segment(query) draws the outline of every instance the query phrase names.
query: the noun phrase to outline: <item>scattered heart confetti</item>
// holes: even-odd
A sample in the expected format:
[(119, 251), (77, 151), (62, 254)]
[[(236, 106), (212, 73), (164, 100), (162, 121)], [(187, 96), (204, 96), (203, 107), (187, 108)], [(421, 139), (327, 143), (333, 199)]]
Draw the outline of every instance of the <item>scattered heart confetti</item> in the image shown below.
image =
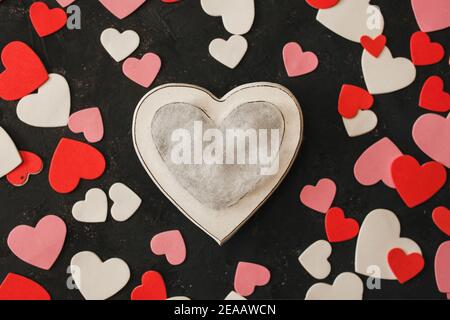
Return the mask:
[(385, 137), (378, 141), (367, 149), (357, 160), (354, 167), (354, 175), (358, 182), (366, 186), (371, 186), (376, 184), (381, 181), (387, 186), (391, 188), (396, 188), (392, 179), (391, 167), (394, 160), (403, 155), (401, 151), (398, 148), (389, 138)]
[(308, 207), (316, 211), (323, 213), (327, 212), (331, 206), (334, 200), (336, 193), (336, 185), (331, 179), (325, 178), (320, 180), (319, 180), (316, 186), (312, 186), (308, 185), (303, 188), (300, 194), (300, 199), (303, 204)]
[(118, 18), (120, 19), (124, 19), (125, 18), (135, 11), (143, 4), (147, 1), (145, 0), (129, 0), (125, 1), (121, 0), (99, 0), (100, 3), (114, 15)]
[(108, 28), (102, 32), (100, 40), (101, 40), (101, 43), (105, 49), (117, 63), (129, 57), (139, 46), (140, 42), (140, 37), (136, 32), (132, 30), (128, 30), (121, 33), (117, 30), (113, 28)]
[(141, 205), (142, 201), (140, 197), (136, 193), (123, 183), (114, 183), (109, 190), (109, 196), (114, 203), (111, 209), (111, 214), (114, 220), (121, 222), (125, 221), (132, 217)]
[(105, 222), (107, 218), (108, 210), (108, 201), (106, 193), (103, 190), (96, 188), (90, 190), (86, 193), (85, 200), (75, 203), (72, 209), (72, 214), (74, 218), (78, 221), (88, 223), (98, 223)]
[(398, 248), (395, 248), (388, 252), (388, 262), (391, 269), (398, 281), (402, 284), (410, 280), (415, 277), (423, 270), (424, 266), (424, 260), (421, 254), (417, 253), (406, 254), (403, 250)]
[(332, 248), (328, 241), (322, 240), (318, 240), (312, 244), (300, 255), (299, 260), (300, 263), (310, 275), (319, 280), (325, 279), (329, 275), (331, 271), (331, 265), (328, 260), (332, 252)]
[(161, 274), (155, 271), (148, 271), (143, 274), (141, 281), (142, 284), (134, 289), (131, 294), (131, 300), (167, 300), (167, 295), (166, 286)]
[(43, 2), (36, 2), (31, 5), (30, 10), (30, 18), (34, 28), (40, 37), (44, 37), (54, 33), (61, 29), (66, 25), (67, 19), (67, 15), (65, 11), (60, 8), (49, 9), (48, 5)]
[(440, 206), (442, 207), (438, 207), (433, 210), (432, 217), (433, 221), (438, 228), (447, 235), (450, 236), (450, 209), (449, 211), (446, 207)]
[(83, 133), (87, 141), (91, 143), (95, 143), (101, 141), (103, 137), (104, 133), (104, 129), (102, 116), (99, 107), (91, 107), (74, 113), (69, 117), (68, 126), (71, 131), (75, 133)]
[(11, 101), (20, 99), (36, 90), (49, 79), (48, 74), (43, 64), (40, 59), (32, 49), (25, 43), (18, 41), (13, 41), (4, 47), (1, 55), (1, 59), (5, 69), (0, 75), (0, 98)]
[(13, 170), (7, 174), (7, 178), (8, 182), (14, 186), (19, 187), (25, 185), (28, 181), (30, 175), (36, 175), (40, 173), (43, 169), (43, 161), (39, 156), (34, 153), (27, 151), (20, 151), (20, 156), (22, 160), (21, 164)]
[(325, 219), (325, 228), (328, 240), (331, 243), (348, 241), (354, 238), (358, 235), (359, 229), (359, 225), (357, 221), (351, 218), (346, 218), (343, 209), (335, 207), (330, 209), (326, 214)]
[(427, 79), (421, 91), (419, 103), (419, 106), (423, 108), (431, 111), (440, 112), (446, 112), (450, 111), (450, 94), (444, 91), (444, 81), (438, 76), (432, 76)]
[(373, 111), (369, 110), (360, 110), (355, 117), (351, 119), (343, 118), (343, 123), (349, 137), (355, 137), (363, 135), (368, 133), (375, 129), (378, 123), (378, 117)]
[(76, 189), (81, 179), (93, 180), (98, 178), (104, 173), (106, 166), (106, 162), (104, 156), (95, 148), (87, 144), (74, 140), (66, 138), (62, 138), (55, 150), (51, 163), (49, 173), (49, 181), (52, 188), (59, 193), (69, 193)]
[(447, 242), (442, 243), (437, 250), (434, 263), (436, 283), (438, 288), (441, 293), (447, 294), (447, 298), (449, 297), (450, 289), (450, 241), (445, 241)]
[(241, 36), (237, 35), (232, 35), (227, 41), (219, 38), (212, 41), (209, 46), (209, 51), (212, 57), (224, 65), (233, 70), (240, 62), (246, 53), (248, 48), (248, 44), (245, 38)]
[(13, 273), (8, 273), (0, 285), (0, 301), (4, 301), (7, 300), (11, 301), (15, 300), (20, 301), (28, 300), (32, 301), (43, 300), (51, 300), (49, 293), (41, 285), (34, 281), (23, 276)]
[(381, 54), (384, 49), (386, 45), (387, 40), (386, 36), (382, 35), (380, 35), (373, 39), (371, 37), (367, 36), (362, 36), (360, 40), (361, 44), (364, 48), (366, 50), (373, 56), (376, 58)]
[(1, 153), (0, 162), (0, 179), (12, 171), (20, 165), (23, 161), (17, 148), (13, 141), (6, 131), (0, 126), (0, 155)]
[(418, 31), (414, 33), (411, 37), (410, 44), (411, 56), (413, 63), (417, 66), (424, 66), (439, 63), (444, 57), (445, 53), (444, 49), (441, 44), (435, 42), (431, 42), (430, 37), (426, 33)]
[(165, 255), (168, 262), (172, 265), (180, 265), (185, 261), (186, 257), (186, 248), (184, 240), (179, 230), (172, 230), (157, 234), (151, 239), (150, 246), (153, 253), (157, 255)]
[(306, 0), (307, 3), (312, 7), (318, 9), (327, 9), (332, 7), (336, 5), (340, 0)]
[(438, 162), (429, 162), (421, 166), (416, 159), (409, 155), (405, 155), (394, 160), (391, 170), (394, 183), (400, 196), (408, 207), (411, 208), (415, 207), (423, 203), (435, 195), (445, 184), (447, 177), (446, 168)]
[(237, 293), (245, 297), (250, 296), (254, 291), (256, 286), (264, 286), (269, 283), (271, 276), (270, 271), (265, 267), (261, 265), (253, 263), (243, 262), (239, 262), (236, 271), (234, 281), (234, 288)]
[(420, 28), (423, 32), (431, 32), (441, 30), (450, 27), (450, 4), (448, 0), (411, 0), (412, 7), (418, 24)]
[(121, 290), (128, 282), (130, 278), (130, 270), (126, 262), (118, 258), (113, 258), (103, 261), (93, 252), (85, 251), (78, 253), (71, 258), (70, 268), (72, 277), (76, 285), (83, 297), (87, 300), (105, 300), (111, 297)]
[(53, 215), (48, 215), (41, 219), (34, 228), (26, 225), (21, 225), (16, 227), (9, 233), (7, 241), (8, 246), (13, 253), (19, 258), (29, 264), (45, 270), (49, 270), (55, 262), (61, 252), (66, 236), (67, 229), (63, 219)]
[(283, 57), (284, 63), (287, 73), (289, 77), (295, 77), (299, 76), (304, 75), (313, 71), (318, 67), (319, 62), (317, 56), (312, 52), (304, 52), (299, 44), (295, 42), (290, 42), (285, 45), (283, 49)]
[(332, 285), (324, 283), (318, 283), (314, 285), (307, 291), (306, 295), (305, 300), (362, 300), (363, 296), (364, 286), (362, 280), (358, 276), (354, 274), (349, 272), (345, 272), (337, 276)]
[(160, 70), (161, 66), (161, 60), (159, 56), (153, 53), (147, 53), (140, 60), (136, 58), (128, 58), (123, 64), (123, 72), (129, 79), (146, 88), (148, 88), (154, 81)]
[(341, 89), (340, 96), (339, 94), (338, 109), (339, 113), (342, 117), (350, 119), (355, 118), (360, 110), (365, 110), (369, 109), (373, 106), (374, 100), (373, 96), (368, 92), (364, 89), (353, 85), (344, 84)]

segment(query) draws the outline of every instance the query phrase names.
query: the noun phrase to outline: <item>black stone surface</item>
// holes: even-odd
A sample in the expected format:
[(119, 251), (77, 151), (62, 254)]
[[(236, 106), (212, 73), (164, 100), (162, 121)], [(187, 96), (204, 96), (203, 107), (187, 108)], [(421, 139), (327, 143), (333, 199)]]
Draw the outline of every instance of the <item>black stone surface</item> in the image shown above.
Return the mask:
[[(450, 90), (448, 56), (440, 64), (419, 68), (415, 83), (400, 92), (377, 96), (374, 109), (380, 121), (376, 130), (362, 137), (348, 138), (337, 110), (337, 100), (341, 84), (348, 83), (364, 86), (360, 63), (362, 50), (360, 46), (334, 34), (315, 20), (316, 11), (301, 0), (256, 0), (256, 17), (253, 29), (245, 36), (249, 43), (249, 50), (242, 62), (235, 70), (229, 70), (211, 58), (208, 53), (209, 42), (216, 37), (228, 38), (220, 19), (208, 16), (201, 8), (199, 0), (183, 0), (177, 4), (165, 4), (158, 0), (149, 0), (138, 11), (122, 21), (116, 18), (96, 0), (78, 0), (82, 15), (82, 29), (77, 31), (63, 30), (44, 39), (37, 37), (28, 17), (29, 0), (5, 0), (0, 5), (0, 49), (13, 40), (25, 41), (37, 52), (50, 72), (60, 73), (67, 78), (72, 92), (72, 112), (91, 106), (99, 106), (103, 114), (106, 134), (104, 139), (96, 145), (107, 157), (107, 172), (97, 181), (82, 182), (76, 191), (68, 195), (59, 195), (50, 188), (48, 181), (48, 167), (53, 152), (60, 138), (69, 137), (84, 141), (83, 136), (72, 134), (67, 128), (49, 129), (33, 128), (19, 121), (15, 112), (16, 102), (0, 101), (0, 123), (11, 135), (20, 149), (33, 151), (41, 155), (45, 163), (45, 170), (40, 175), (32, 177), (26, 186), (16, 189), (2, 179), (0, 183), (0, 280), (9, 272), (22, 274), (41, 283), (55, 299), (82, 299), (80, 292), (66, 288), (70, 258), (79, 251), (92, 250), (103, 259), (119, 257), (128, 262), (132, 275), (128, 285), (113, 299), (128, 299), (133, 288), (139, 284), (141, 275), (151, 269), (161, 272), (165, 279), (169, 296), (185, 295), (195, 299), (223, 299), (233, 287), (234, 272), (238, 261), (258, 262), (266, 266), (273, 272), (270, 284), (256, 290), (253, 299), (303, 299), (308, 288), (316, 282), (297, 262), (298, 255), (314, 241), (325, 238), (324, 217), (300, 204), (298, 197), (301, 187), (315, 182), (322, 177), (330, 177), (337, 183), (338, 193), (334, 204), (361, 223), (367, 213), (376, 208), (387, 208), (397, 213), (402, 225), (402, 235), (413, 239), (421, 246), (426, 263), (424, 271), (405, 285), (392, 281), (382, 281), (382, 290), (365, 290), (365, 299), (442, 299), (446, 296), (439, 293), (435, 283), (433, 261), (437, 247), (448, 238), (435, 227), (431, 219), (431, 212), (438, 205), (449, 205), (449, 183), (429, 202), (409, 210), (395, 192), (381, 184), (371, 187), (364, 187), (358, 184), (353, 175), (353, 163), (370, 144), (387, 135), (406, 153), (412, 155), (422, 162), (429, 161), (412, 140), (411, 129), (415, 120), (424, 113), (417, 105), (420, 89), (426, 78), (435, 74), (443, 77)], [(305, 139), (298, 158), (289, 175), (260, 211), (222, 248), (190, 222), (171, 204), (151, 181), (136, 157), (130, 132), (134, 108), (147, 90), (126, 79), (117, 63), (103, 49), (99, 40), (101, 32), (110, 26), (120, 30), (133, 29), (141, 36), (141, 45), (133, 56), (139, 56), (151, 50), (162, 57), (163, 67), (153, 86), (174, 82), (199, 85), (220, 96), (239, 85), (257, 81), (277, 82), (291, 89), (302, 105), (305, 118)], [(67, 221), (68, 237), (60, 257), (50, 271), (43, 271), (21, 261), (12, 254), (5, 243), (9, 231), (18, 224), (33, 225), (46, 214), (55, 214)], [(109, 218), (105, 224), (88, 225), (76, 222), (71, 215), (71, 208), (92, 186), (107, 190), (115, 181), (122, 181), (135, 190), (144, 200), (142, 207), (131, 220), (120, 224)], [(409, 57), (409, 38), (418, 29), (409, 1), (375, 0), (371, 2), (380, 6), (386, 22), (385, 32), (392, 55)], [(163, 257), (154, 256), (149, 249), (149, 239), (158, 232), (176, 228), (181, 230), (187, 243), (188, 257), (185, 263), (176, 267), (170, 266)], [(282, 46), (289, 41), (299, 41), (304, 49), (316, 52), (321, 64), (315, 72), (298, 78), (288, 78), (284, 69), (281, 54)], [(354, 270), (355, 240), (333, 245), (332, 274), (325, 280), (330, 283), (341, 272)], [(431, 33), (431, 38), (449, 48), (449, 30)], [(57, 6), (54, 0), (46, 0), (52, 6)]]

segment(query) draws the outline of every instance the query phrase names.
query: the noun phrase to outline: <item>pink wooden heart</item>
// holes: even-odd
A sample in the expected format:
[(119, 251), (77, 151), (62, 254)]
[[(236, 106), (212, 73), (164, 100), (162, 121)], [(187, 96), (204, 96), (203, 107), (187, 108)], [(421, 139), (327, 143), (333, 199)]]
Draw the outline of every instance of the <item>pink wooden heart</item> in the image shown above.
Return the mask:
[(290, 42), (284, 46), (283, 51), (283, 58), (286, 70), (289, 77), (294, 77), (303, 75), (309, 73), (313, 71), (317, 68), (319, 62), (317, 56), (312, 52), (304, 52), (299, 44), (294, 42)]
[(117, 17), (117, 18), (122, 19), (126, 17), (132, 13), (140, 7), (147, 0), (99, 0), (102, 5), (106, 7), (109, 11)]
[(152, 252), (157, 255), (165, 255), (168, 261), (172, 265), (178, 265), (182, 264), (185, 260), (186, 256), (186, 248), (184, 240), (180, 231), (176, 230), (172, 230), (157, 234), (151, 239), (150, 245)]
[(440, 292), (445, 293), (450, 295), (450, 241), (446, 241), (440, 245), (436, 253), (435, 260), (435, 276), (437, 285)]
[(49, 270), (58, 257), (62, 249), (66, 235), (66, 225), (62, 219), (53, 215), (48, 215), (41, 219), (38, 223), (35, 228), (25, 225), (20, 225), (16, 227), (9, 233), (7, 241), (8, 246), (15, 255), (22, 260), (32, 265), (45, 270)]
[(91, 143), (95, 143), (103, 139), (104, 132), (104, 128), (101, 114), (99, 108), (95, 107), (85, 109), (72, 114), (69, 119), (68, 126), (71, 131), (75, 133), (83, 133), (87, 141)]
[(123, 72), (128, 78), (144, 87), (148, 88), (153, 82), (158, 74), (161, 67), (161, 60), (159, 56), (153, 53), (147, 53), (140, 60), (136, 58), (128, 58), (123, 64)]
[(426, 114), (417, 119), (413, 127), (413, 138), (415, 142), (424, 153), (434, 160), (443, 164), (450, 169), (450, 112), (446, 119), (438, 114)]
[(247, 296), (251, 295), (254, 291), (256, 286), (263, 286), (267, 284), (270, 280), (271, 276), (270, 271), (265, 267), (261, 265), (252, 263), (244, 262), (239, 262), (235, 275), (234, 283), (234, 287), (236, 292), (243, 296)]
[(441, 30), (450, 27), (450, 0), (411, 0), (412, 7), (418, 24), (422, 32), (431, 32)]
[(76, 0), (56, 0), (60, 6), (65, 7), (66, 7), (73, 3)]
[(334, 200), (336, 193), (336, 186), (334, 182), (330, 179), (324, 178), (319, 181), (316, 186), (306, 185), (302, 190), (300, 194), (300, 199), (303, 204), (308, 207), (316, 211), (323, 213), (327, 212), (331, 206)]
[(390, 139), (386, 137), (380, 140), (368, 148), (357, 160), (354, 167), (354, 174), (357, 181), (363, 185), (368, 186), (374, 185), (380, 181), (382, 181), (387, 186), (391, 188), (395, 188), (391, 173), (391, 166), (394, 160), (401, 156), (402, 152), (398, 148)]

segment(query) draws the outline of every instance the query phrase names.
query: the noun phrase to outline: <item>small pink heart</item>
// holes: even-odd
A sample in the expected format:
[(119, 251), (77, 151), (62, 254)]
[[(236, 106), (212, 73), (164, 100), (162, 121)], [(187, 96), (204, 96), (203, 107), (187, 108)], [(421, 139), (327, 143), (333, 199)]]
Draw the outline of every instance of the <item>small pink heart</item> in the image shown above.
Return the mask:
[(85, 109), (72, 114), (69, 119), (68, 126), (71, 131), (75, 133), (83, 133), (87, 141), (91, 143), (95, 143), (101, 141), (103, 137), (104, 133), (104, 128), (101, 114), (99, 108), (95, 107)]
[(423, 115), (417, 119), (413, 127), (413, 139), (420, 149), (432, 159), (444, 165), (450, 169), (450, 112), (446, 118), (432, 113)]
[(403, 155), (401, 151), (398, 148), (389, 138), (385, 137), (368, 148), (357, 160), (354, 167), (354, 173), (355, 177), (360, 184), (367, 186), (374, 185), (380, 181), (381, 181), (387, 186), (391, 188), (395, 188), (391, 172), (391, 166), (394, 160)]
[(25, 225), (20, 225), (16, 227), (9, 233), (7, 241), (8, 246), (15, 255), (22, 260), (32, 265), (45, 270), (49, 270), (58, 257), (62, 249), (66, 236), (67, 229), (63, 219), (53, 215), (48, 215), (41, 219), (38, 223), (35, 228)]
[(436, 253), (435, 260), (435, 276), (437, 285), (440, 292), (450, 295), (450, 241), (446, 241), (440, 245)]
[(123, 72), (128, 78), (142, 86), (148, 88), (152, 84), (159, 72), (161, 67), (161, 60), (159, 56), (153, 53), (147, 53), (140, 60), (136, 58), (128, 58), (123, 64)]
[(76, 0), (56, 0), (60, 6), (65, 7), (66, 7), (73, 3)]
[(284, 46), (283, 51), (283, 58), (286, 70), (289, 77), (294, 77), (303, 75), (309, 73), (313, 71), (317, 68), (319, 62), (317, 56), (312, 52), (304, 52), (299, 44), (294, 42), (290, 42)]
[(422, 32), (431, 32), (441, 30), (450, 27), (450, 0), (411, 0), (412, 7), (418, 24)]
[(102, 5), (118, 18), (121, 19), (125, 18), (139, 8), (146, 0), (125, 0), (127, 1), (121, 0), (99, 0)]
[(185, 260), (186, 256), (186, 248), (184, 240), (181, 233), (177, 230), (172, 230), (157, 234), (151, 239), (150, 246), (153, 253), (157, 255), (165, 255), (168, 261), (172, 265), (178, 265), (182, 264)]
[(300, 194), (300, 199), (303, 204), (308, 207), (314, 210), (322, 213), (326, 213), (330, 208), (334, 200), (336, 193), (336, 185), (331, 179), (325, 178), (319, 181), (316, 186), (308, 185), (303, 188)]
[(239, 262), (237, 268), (235, 275), (234, 282), (234, 287), (236, 292), (243, 296), (247, 296), (251, 295), (254, 291), (256, 286), (263, 286), (267, 284), (270, 280), (271, 276), (270, 271), (265, 267), (261, 265), (252, 263), (244, 262)]

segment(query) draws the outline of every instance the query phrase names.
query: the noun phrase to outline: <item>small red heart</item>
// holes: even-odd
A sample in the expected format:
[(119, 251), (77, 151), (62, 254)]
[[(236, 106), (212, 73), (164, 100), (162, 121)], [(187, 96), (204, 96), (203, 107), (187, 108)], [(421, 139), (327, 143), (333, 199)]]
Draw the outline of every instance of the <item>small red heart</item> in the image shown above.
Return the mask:
[(393, 161), (391, 168), (392, 177), (396, 188), (400, 196), (409, 208), (412, 208), (428, 200), (440, 190), (445, 184), (447, 175), (445, 167), (440, 163), (432, 161), (421, 166), (416, 159), (408, 155), (404, 155)]
[(424, 32), (419, 31), (414, 33), (411, 37), (410, 42), (410, 49), (411, 53), (412, 61), (416, 66), (424, 66), (433, 64), (437, 63), (442, 60), (445, 54), (445, 51), (441, 44), (435, 42), (431, 42), (430, 37)]
[(131, 300), (167, 300), (167, 293), (165, 284), (161, 274), (155, 271), (146, 271), (142, 277), (142, 284), (134, 289), (131, 294)]
[(406, 254), (402, 249), (396, 248), (393, 249), (388, 252), (388, 262), (391, 269), (398, 281), (402, 284), (408, 281), (413, 278), (423, 270), (424, 266), (424, 260), (421, 254), (418, 253)]
[(0, 300), (4, 301), (5, 300), (51, 300), (49, 293), (39, 284), (32, 280), (17, 274), (12, 273), (8, 273), (3, 281), (0, 286)]
[(421, 91), (419, 103), (419, 106), (423, 108), (431, 111), (440, 112), (446, 112), (450, 111), (450, 94), (444, 91), (444, 81), (438, 76), (430, 76), (426, 81)]
[(63, 9), (59, 8), (50, 9), (44, 2), (36, 2), (31, 5), (29, 12), (31, 21), (36, 31), (40, 37), (44, 37), (56, 32), (61, 29), (66, 25), (67, 19), (67, 14)]
[(43, 64), (40, 59), (32, 49), (25, 43), (18, 41), (13, 41), (4, 47), (1, 55), (1, 59), (5, 69), (0, 75), (0, 98), (11, 101), (20, 99), (36, 90), (49, 79), (48, 74)]
[(312, 7), (318, 9), (327, 9), (333, 7), (338, 4), (338, 2), (341, 0), (306, 0), (307, 3)]
[(341, 208), (335, 207), (328, 210), (325, 217), (325, 228), (327, 236), (329, 242), (342, 242), (350, 240), (357, 236), (359, 232), (359, 225), (357, 221), (351, 218), (345, 218), (344, 212)]
[(70, 193), (77, 187), (81, 179), (93, 180), (98, 178), (104, 173), (106, 166), (105, 158), (99, 150), (85, 143), (63, 137), (56, 148), (51, 162), (49, 174), (49, 181), (52, 188), (59, 193)]
[(385, 47), (387, 40), (386, 36), (382, 35), (380, 35), (373, 39), (370, 37), (365, 35), (361, 37), (360, 42), (364, 49), (369, 52), (372, 56), (377, 57), (382, 53)]
[(438, 207), (433, 210), (432, 217), (433, 221), (438, 228), (447, 235), (450, 236), (450, 209), (449, 211), (446, 207), (440, 206), (442, 207)]
[(7, 176), (7, 181), (14, 186), (19, 187), (25, 185), (28, 181), (30, 175), (34, 175), (38, 174), (42, 171), (43, 167), (43, 162), (41, 158), (37, 155), (31, 152), (25, 151), (19, 151), (20, 155), (23, 161), (17, 168), (10, 172)]
[(373, 106), (374, 100), (373, 96), (366, 90), (356, 86), (347, 84), (344, 84), (341, 89), (338, 104), (338, 111), (341, 116), (345, 118), (351, 119), (357, 116), (359, 110), (365, 110), (369, 109)]

